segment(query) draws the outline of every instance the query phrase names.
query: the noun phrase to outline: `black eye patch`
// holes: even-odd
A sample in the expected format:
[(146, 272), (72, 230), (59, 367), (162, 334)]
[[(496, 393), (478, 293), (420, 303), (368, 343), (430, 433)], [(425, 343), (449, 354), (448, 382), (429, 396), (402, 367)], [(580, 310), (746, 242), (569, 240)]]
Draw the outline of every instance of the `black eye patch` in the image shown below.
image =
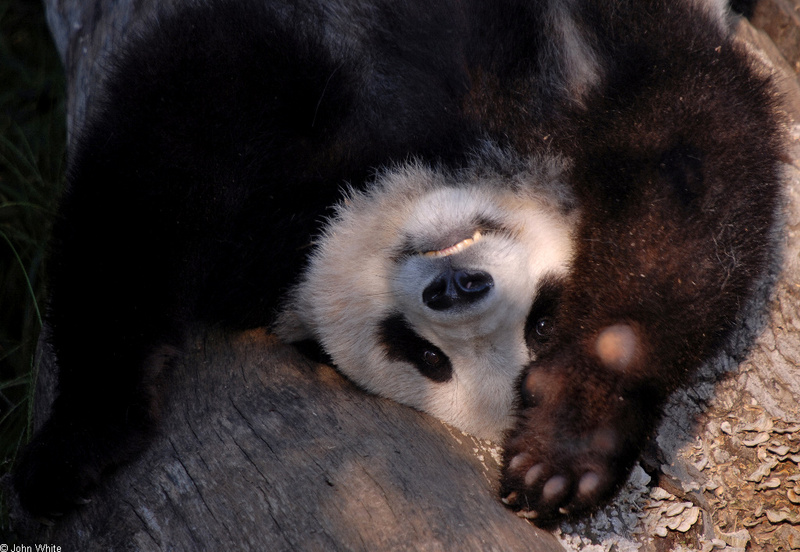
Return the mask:
[(407, 362), (415, 366), (422, 375), (438, 383), (448, 382), (452, 377), (452, 366), (450, 360), (443, 351), (417, 334), (402, 315), (396, 314), (383, 320), (379, 325), (378, 333), (379, 339), (385, 348), (387, 356), (393, 360)]
[(525, 330), (526, 344), (531, 350), (535, 351), (550, 340), (555, 330), (556, 313), (560, 300), (562, 287), (555, 278), (544, 280), (533, 302), (526, 321)]

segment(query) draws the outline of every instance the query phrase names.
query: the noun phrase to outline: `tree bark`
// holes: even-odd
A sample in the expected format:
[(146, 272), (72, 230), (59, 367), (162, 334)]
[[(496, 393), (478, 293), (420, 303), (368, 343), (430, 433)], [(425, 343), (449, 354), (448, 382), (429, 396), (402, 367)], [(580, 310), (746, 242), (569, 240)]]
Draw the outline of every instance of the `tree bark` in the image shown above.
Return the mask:
[[(327, 366), (315, 364), (260, 330), (233, 335), (203, 334), (168, 378), (169, 395), (160, 432), (146, 452), (105, 479), (90, 503), (46, 529), (16, 513), (21, 533), (40, 543), (60, 544), (63, 550), (242, 549), (287, 550), (564, 550), (556, 538), (508, 512), (497, 499), (498, 467), (491, 448), (423, 414), (360, 391)], [(728, 535), (760, 506), (781, 509), (788, 488), (759, 490), (745, 478), (769, 452), (747, 444), (752, 434), (747, 425), (765, 419), (760, 432), (794, 446), (800, 439), (800, 432), (783, 431), (800, 422), (800, 182), (800, 93), (796, 76), (767, 36), (741, 21), (739, 33), (779, 81), (786, 98), (789, 139), (785, 225), (779, 237), (781, 255), (743, 317), (742, 329), (724, 352), (701, 371), (694, 385), (675, 396), (646, 464), (661, 474), (658, 484), (700, 506), (705, 517), (699, 534), (711, 538)], [(49, 22), (66, 67), (68, 82), (68, 140), (91, 115), (111, 54), (161, 4), (158, 0), (46, 0)], [(42, 351), (36, 415), (37, 426), (45, 419), (54, 391), (54, 370), (45, 347)], [(754, 518), (747, 537), (757, 546), (777, 537), (793, 543), (792, 524), (774, 524), (763, 516)], [(777, 467), (787, 466), (781, 484), (799, 470), (788, 455)], [(698, 467), (697, 436), (708, 452), (705, 465)], [(753, 485), (734, 511), (724, 497), (741, 495)]]
[[(551, 552), (563, 550), (553, 535), (539, 530), (505, 509), (496, 497), (497, 466), (488, 448), (428, 416), (360, 391), (328, 366), (314, 363), (260, 329), (233, 335), (202, 333), (181, 363), (170, 373), (164, 419), (157, 438), (142, 456), (105, 478), (89, 504), (37, 534), (38, 541), (61, 545), (64, 550), (424, 550), (528, 550)], [(42, 372), (51, 373), (51, 366), (42, 366)]]

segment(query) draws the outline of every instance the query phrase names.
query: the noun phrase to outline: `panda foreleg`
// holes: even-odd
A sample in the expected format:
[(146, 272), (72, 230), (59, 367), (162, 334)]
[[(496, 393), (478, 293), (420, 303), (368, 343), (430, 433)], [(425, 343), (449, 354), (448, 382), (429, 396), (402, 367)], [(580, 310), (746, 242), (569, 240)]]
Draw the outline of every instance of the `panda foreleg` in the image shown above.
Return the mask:
[(657, 382), (626, 377), (617, 367), (624, 365), (634, 353), (636, 336), (629, 325), (617, 324), (602, 331), (595, 342), (598, 355), (588, 355), (579, 344), (562, 348), (530, 365), (521, 380), (522, 409), (516, 426), (506, 443), (501, 491), (502, 500), (526, 517), (536, 519), (537, 524), (546, 526), (564, 517), (577, 517), (590, 511), (612, 498), (624, 482), (658, 421), (661, 409), (667, 395)]
[(179, 352), (185, 291), (177, 295), (178, 263), (185, 251), (169, 252), (175, 243), (155, 218), (134, 209), (134, 214), (122, 214), (88, 199), (77, 188), (66, 198), (56, 230), (55, 254), (50, 265), (50, 301), (48, 308), (49, 339), (58, 367), (58, 395), (53, 404), (51, 415), (24, 452), (15, 472), (15, 483), (23, 506), (35, 515), (47, 517), (65, 512), (82, 501), (105, 470), (129, 458), (142, 449), (157, 425), (161, 389), (160, 380), (166, 366)]

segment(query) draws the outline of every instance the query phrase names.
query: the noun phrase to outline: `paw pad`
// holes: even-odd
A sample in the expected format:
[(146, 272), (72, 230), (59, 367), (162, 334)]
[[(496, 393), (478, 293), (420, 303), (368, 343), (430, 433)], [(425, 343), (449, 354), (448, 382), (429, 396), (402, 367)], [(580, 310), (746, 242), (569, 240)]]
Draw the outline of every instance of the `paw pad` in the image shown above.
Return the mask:
[(595, 342), (595, 353), (603, 365), (611, 369), (624, 372), (630, 367), (639, 351), (640, 346), (639, 339), (631, 326), (626, 324), (616, 324), (602, 329)]

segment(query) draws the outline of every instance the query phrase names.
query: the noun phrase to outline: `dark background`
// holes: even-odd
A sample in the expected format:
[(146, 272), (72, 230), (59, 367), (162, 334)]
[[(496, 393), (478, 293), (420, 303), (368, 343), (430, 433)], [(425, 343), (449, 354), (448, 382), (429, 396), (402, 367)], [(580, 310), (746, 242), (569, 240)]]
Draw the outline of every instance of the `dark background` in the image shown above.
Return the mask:
[(18, 449), (29, 437), (29, 413), (36, 371), (33, 358), (44, 309), (44, 284), (42, 276), (48, 232), (57, 196), (63, 181), (66, 136), (65, 121), (65, 85), (62, 66), (47, 30), (42, 3), (38, 0), (0, 0), (0, 476), (10, 469)]

